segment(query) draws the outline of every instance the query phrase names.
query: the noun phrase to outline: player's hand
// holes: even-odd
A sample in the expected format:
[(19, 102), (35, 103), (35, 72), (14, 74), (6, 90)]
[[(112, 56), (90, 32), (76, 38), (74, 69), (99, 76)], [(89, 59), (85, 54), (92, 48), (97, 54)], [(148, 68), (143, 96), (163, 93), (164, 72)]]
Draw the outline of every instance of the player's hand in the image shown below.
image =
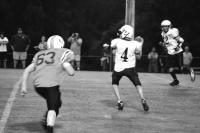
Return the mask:
[(158, 44), (163, 47), (164, 44), (161, 40)]
[(21, 90), (21, 94), (24, 98), (27, 93), (28, 95), (28, 92), (26, 88), (27, 87), (22, 87)]
[(21, 96), (24, 97), (25, 97), (26, 94), (28, 94), (27, 90), (21, 90)]
[(178, 51), (179, 51), (180, 47), (178, 46), (173, 50)]

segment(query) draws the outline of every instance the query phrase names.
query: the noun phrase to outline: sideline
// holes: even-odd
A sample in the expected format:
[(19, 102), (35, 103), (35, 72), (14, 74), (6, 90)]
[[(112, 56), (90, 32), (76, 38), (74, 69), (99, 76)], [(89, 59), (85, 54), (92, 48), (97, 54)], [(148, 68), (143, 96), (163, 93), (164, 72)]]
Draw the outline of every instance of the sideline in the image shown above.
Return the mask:
[(7, 102), (3, 112), (2, 116), (0, 120), (0, 133), (4, 133), (5, 127), (7, 123), (7, 121), (10, 115), (12, 108), (14, 102), (16, 98), (16, 95), (18, 91), (20, 88), (21, 87), (13, 87), (13, 89)]

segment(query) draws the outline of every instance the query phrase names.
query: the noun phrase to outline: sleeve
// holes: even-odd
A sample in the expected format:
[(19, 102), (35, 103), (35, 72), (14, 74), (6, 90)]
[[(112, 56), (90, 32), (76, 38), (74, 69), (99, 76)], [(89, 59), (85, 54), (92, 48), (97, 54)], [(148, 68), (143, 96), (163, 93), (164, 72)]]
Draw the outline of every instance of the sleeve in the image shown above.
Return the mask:
[(65, 50), (61, 57), (61, 63), (73, 61), (71, 60), (74, 60), (74, 54), (71, 50), (67, 49), (66, 52)]
[(70, 43), (72, 42), (72, 37), (71, 36), (66, 40)]
[(115, 39), (111, 41), (111, 48), (116, 48), (117, 47), (117, 43), (118, 41), (119, 40)]
[(179, 32), (177, 28), (173, 28), (173, 30), (172, 34), (174, 38), (178, 37), (179, 36)]

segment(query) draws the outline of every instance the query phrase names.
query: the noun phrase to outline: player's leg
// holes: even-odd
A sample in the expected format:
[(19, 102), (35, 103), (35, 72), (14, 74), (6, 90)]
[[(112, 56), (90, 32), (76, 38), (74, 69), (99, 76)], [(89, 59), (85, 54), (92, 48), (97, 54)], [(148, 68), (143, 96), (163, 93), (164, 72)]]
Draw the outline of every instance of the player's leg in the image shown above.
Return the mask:
[(19, 57), (19, 53), (17, 52), (13, 52), (13, 67), (16, 68), (19, 60), (20, 58)]
[(177, 78), (175, 70), (173, 67), (170, 67), (169, 70), (169, 72), (171, 76), (173, 79), (173, 81), (169, 84), (172, 86), (178, 85), (179, 84), (179, 80)]
[(171, 76), (173, 79), (173, 81), (169, 84), (172, 86), (178, 85), (179, 84), (179, 80), (177, 78), (176, 74), (175, 67), (179, 67), (179, 63), (178, 54), (174, 55), (169, 55), (168, 58), (168, 62), (169, 72)]
[(196, 78), (195, 73), (192, 67), (189, 67), (189, 73), (191, 80), (191, 81), (195, 81), (195, 76)]
[(123, 103), (120, 97), (119, 90), (118, 85), (119, 87), (119, 82), (123, 75), (122, 76), (122, 72), (118, 72), (114, 71), (112, 74), (112, 84), (115, 96), (116, 96), (117, 100), (118, 110), (123, 110)]
[(144, 97), (143, 90), (140, 80), (138, 76), (138, 74), (136, 70), (134, 69), (136, 68), (130, 68), (126, 70), (126, 75), (131, 81), (135, 86), (140, 97), (142, 105), (144, 110), (147, 111), (149, 110), (149, 107)]
[[(35, 90), (38, 94), (39, 95), (46, 100), (47, 98), (46, 88), (42, 87), (35, 87)], [(48, 128), (47, 127), (47, 116), (48, 110), (46, 110), (41, 121), (41, 124), (44, 129)]]
[(50, 87), (48, 88), (47, 97), (48, 112), (47, 117), (47, 130), (53, 130), (54, 124), (55, 126), (56, 116), (58, 115), (60, 107), (61, 107), (61, 95), (59, 90), (59, 86), (53, 86), (55, 87)]

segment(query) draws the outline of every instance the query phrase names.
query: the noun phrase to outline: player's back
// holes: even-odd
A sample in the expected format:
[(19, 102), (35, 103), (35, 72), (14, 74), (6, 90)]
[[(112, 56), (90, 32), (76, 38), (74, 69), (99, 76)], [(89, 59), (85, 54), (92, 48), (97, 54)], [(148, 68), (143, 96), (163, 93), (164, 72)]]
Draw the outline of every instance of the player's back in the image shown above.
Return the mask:
[(34, 57), (33, 62), (35, 66), (35, 70), (33, 74), (33, 81), (35, 86), (40, 87), (49, 87), (59, 85), (61, 81), (62, 74), (64, 70), (62, 66), (62, 64), (66, 57), (69, 52), (72, 50), (61, 48), (58, 49), (50, 49), (38, 52)]
[(115, 66), (116, 71), (119, 71), (124, 69), (127, 68), (135, 67), (136, 59), (135, 54), (135, 50), (139, 47), (139, 43), (138, 42), (133, 40), (129, 41), (123, 39), (117, 38), (119, 39), (114, 39), (111, 43), (111, 48), (112, 46), (114, 47), (115, 45), (116, 49)]

